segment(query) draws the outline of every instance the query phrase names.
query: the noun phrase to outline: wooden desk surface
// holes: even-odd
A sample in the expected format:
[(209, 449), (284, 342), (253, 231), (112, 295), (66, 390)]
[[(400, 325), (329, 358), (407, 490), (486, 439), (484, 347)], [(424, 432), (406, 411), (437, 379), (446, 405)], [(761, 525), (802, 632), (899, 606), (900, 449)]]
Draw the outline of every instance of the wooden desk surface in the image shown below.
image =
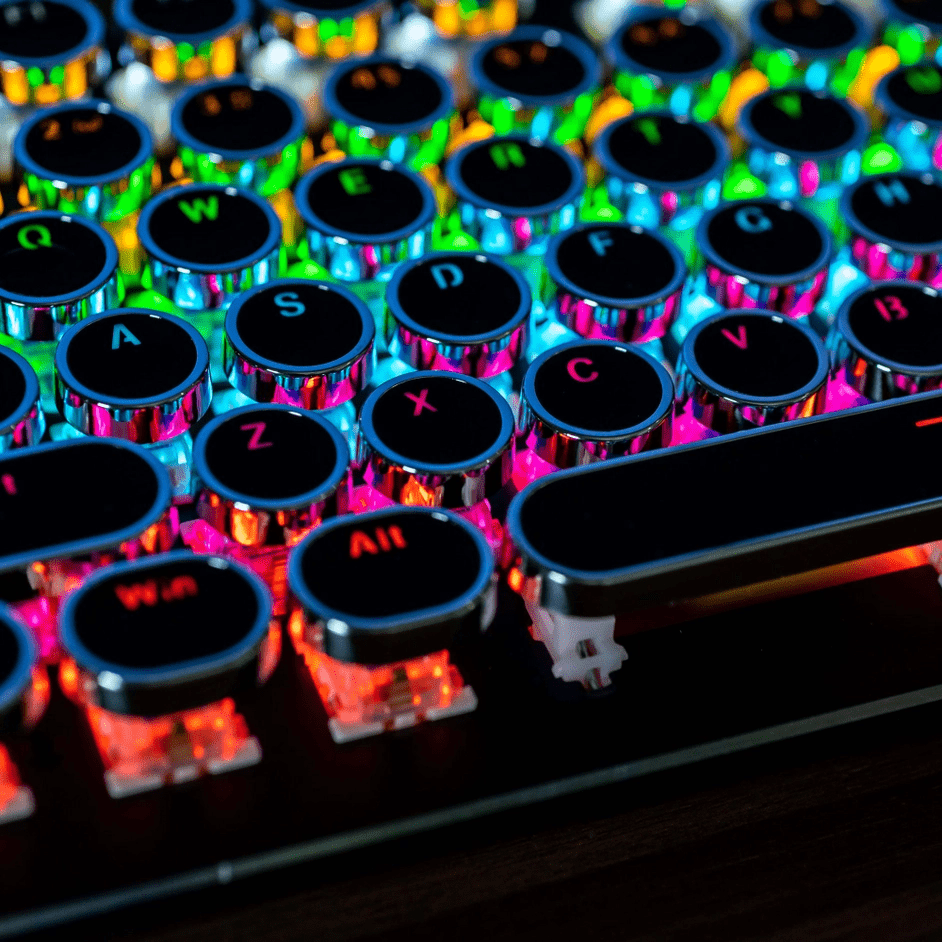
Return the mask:
[(769, 940), (791, 942), (941, 939), (942, 930), (942, 710), (928, 708), (834, 734), (724, 760), (630, 786), (620, 785), (410, 841), (317, 868), (306, 866), (258, 880), (110, 915), (75, 927), (82, 937), (122, 938), (134, 942), (182, 942), (186, 940), (402, 940), (431, 939), (610, 938), (624, 940)]

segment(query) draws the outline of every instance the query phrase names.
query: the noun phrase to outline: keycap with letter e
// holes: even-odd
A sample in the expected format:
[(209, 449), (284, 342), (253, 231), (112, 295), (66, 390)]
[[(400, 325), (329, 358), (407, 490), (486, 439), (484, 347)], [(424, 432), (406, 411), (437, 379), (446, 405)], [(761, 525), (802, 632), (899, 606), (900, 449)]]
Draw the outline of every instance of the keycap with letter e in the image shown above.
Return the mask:
[(766, 311), (739, 310), (719, 313), (700, 322), (688, 334), (682, 349), (679, 399), (689, 399), (694, 417), (709, 429), (722, 433), (819, 414), (824, 409), (828, 359), (824, 344), (810, 329), (792, 319)]
[(512, 471), (514, 418), (509, 406), (501, 396), (483, 381), (454, 373), (422, 371), (389, 381), (376, 389), (365, 402), (360, 417), (361, 448), (368, 453), (364, 474), (366, 481), (383, 496), (400, 503), (450, 507), (470, 507), (491, 496), (508, 482)]

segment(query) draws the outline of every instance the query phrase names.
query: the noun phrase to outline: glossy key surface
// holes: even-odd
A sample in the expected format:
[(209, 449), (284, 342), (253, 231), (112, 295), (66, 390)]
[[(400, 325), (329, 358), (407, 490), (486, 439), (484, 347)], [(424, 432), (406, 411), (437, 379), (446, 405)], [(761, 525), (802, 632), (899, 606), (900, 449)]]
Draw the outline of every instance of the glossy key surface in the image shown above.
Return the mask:
[[(565, 473), (531, 485), (513, 501), (509, 514), (510, 534), (522, 553), (524, 572), (539, 579), (540, 604), (555, 611), (582, 615), (602, 615), (641, 605), (718, 591), (936, 539), (942, 525), (942, 485), (931, 469), (942, 440), (942, 395), (928, 395), (860, 409)], [(819, 486), (821, 468), (843, 469), (840, 487), (823, 489)], [(666, 497), (693, 485), (698, 499), (677, 501)], [(753, 500), (758, 489), (774, 492), (775, 500)]]
[[(162, 466), (141, 447), (117, 441), (87, 439), (45, 445), (0, 457), (0, 570), (22, 567), (34, 561), (66, 557), (115, 548), (121, 543), (135, 538), (160, 519), (170, 504), (170, 483)], [(81, 496), (64, 509), (60, 499), (50, 499), (51, 494), (61, 493), (64, 467), (70, 492)]]

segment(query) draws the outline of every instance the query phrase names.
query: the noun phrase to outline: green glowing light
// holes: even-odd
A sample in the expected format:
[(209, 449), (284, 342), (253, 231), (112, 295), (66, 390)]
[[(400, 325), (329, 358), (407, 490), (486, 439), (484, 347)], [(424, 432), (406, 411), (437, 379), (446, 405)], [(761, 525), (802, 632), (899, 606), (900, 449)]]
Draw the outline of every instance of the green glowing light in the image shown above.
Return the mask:
[(864, 174), (870, 175), (879, 173), (892, 172), (902, 169), (903, 162), (899, 154), (888, 144), (879, 142), (870, 146), (864, 153), (862, 159), (862, 170)]
[(723, 197), (728, 200), (756, 198), (766, 195), (766, 185), (752, 174), (744, 164), (740, 164), (732, 169), (723, 189)]

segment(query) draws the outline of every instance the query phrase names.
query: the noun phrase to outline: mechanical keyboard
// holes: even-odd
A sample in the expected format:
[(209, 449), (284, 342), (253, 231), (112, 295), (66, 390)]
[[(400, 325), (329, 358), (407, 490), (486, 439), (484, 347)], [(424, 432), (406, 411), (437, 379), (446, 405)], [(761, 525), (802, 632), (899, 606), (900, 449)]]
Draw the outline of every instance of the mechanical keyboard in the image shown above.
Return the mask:
[(942, 14), (931, 0), (885, 0), (880, 9), (816, 0), (563, 4), (509, 0), (0, 0), (0, 937), (11, 936), (357, 849), (942, 700), (942, 487), (932, 469), (942, 449)]

